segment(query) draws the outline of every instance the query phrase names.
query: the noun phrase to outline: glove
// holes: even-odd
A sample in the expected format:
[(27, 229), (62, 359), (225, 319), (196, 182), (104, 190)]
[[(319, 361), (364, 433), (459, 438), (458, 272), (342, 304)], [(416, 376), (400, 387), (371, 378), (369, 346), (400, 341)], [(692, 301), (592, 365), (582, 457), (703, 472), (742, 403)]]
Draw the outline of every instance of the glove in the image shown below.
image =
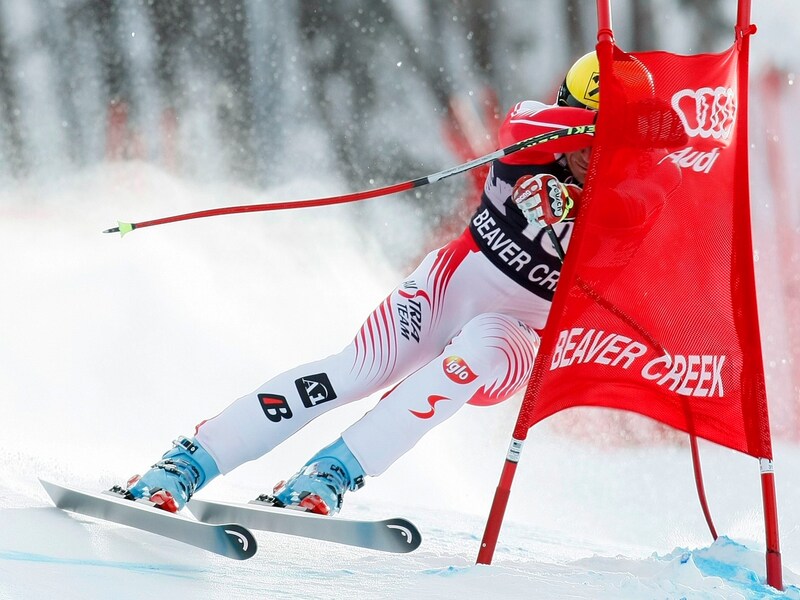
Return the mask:
[(529, 222), (544, 228), (566, 220), (572, 220), (576, 217), (578, 208), (576, 203), (580, 198), (582, 191), (578, 186), (570, 184), (563, 184), (555, 176), (548, 174), (525, 175), (517, 181), (512, 192), (512, 199)]

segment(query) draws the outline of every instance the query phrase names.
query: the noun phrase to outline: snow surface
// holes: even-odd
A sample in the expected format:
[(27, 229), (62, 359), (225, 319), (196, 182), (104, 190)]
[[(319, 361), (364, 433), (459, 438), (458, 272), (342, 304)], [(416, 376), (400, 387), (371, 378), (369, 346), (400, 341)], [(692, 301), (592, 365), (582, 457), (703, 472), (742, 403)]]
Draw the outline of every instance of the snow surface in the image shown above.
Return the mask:
[[(695, 495), (688, 448), (679, 442), (633, 446), (605, 431), (601, 441), (564, 435), (573, 417), (557, 416), (534, 429), (525, 448), (492, 566), (474, 563), (520, 399), (490, 408), (468, 407), (430, 435), (383, 476), (347, 497), (343, 516), (357, 518), (409, 517), (423, 531), (423, 547), (409, 555), (392, 555), (258, 532), (259, 552), (251, 561), (235, 562), (148, 533), (62, 512), (50, 505), (37, 477), (101, 490), (146, 468), (180, 435), (282, 369), (340, 348), (399, 278), (361, 238), (345, 207), (220, 218), (135, 231), (123, 240), (99, 232), (119, 219), (141, 220), (211, 206), (335, 194), (338, 182), (294, 182), (265, 196), (234, 187), (197, 187), (141, 163), (106, 165), (44, 187), (6, 189), (0, 196), (0, 310), (0, 463), (0, 599), (189, 598), (193, 599), (348, 598), (721, 599), (800, 598), (800, 464), (797, 446), (776, 446), (777, 483), (787, 592), (779, 593), (764, 585), (764, 538), (757, 461), (705, 443), (701, 446), (708, 496), (721, 538), (712, 544)], [(205, 497), (247, 501), (287, 475), (374, 403), (375, 398), (326, 414), (267, 457), (244, 466), (200, 492)]]

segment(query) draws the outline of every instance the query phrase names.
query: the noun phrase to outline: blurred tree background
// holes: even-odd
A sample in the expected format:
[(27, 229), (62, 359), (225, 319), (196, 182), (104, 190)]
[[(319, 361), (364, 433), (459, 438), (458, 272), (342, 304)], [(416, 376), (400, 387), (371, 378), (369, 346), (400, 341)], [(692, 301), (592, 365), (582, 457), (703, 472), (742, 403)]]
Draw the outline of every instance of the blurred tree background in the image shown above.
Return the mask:
[[(177, 174), (201, 180), (230, 180), (265, 189), (294, 178), (318, 179), (321, 174), (335, 174), (344, 192), (423, 176), (494, 149), (494, 119), (521, 98), (552, 99), (570, 62), (595, 46), (595, 3), (589, 0), (306, 0), (0, 0), (0, 180), (50, 178), (107, 160), (138, 159), (155, 163)], [(662, 47), (688, 52), (725, 48), (731, 38), (734, 3), (715, 0), (657, 2), (653, 0), (614, 1), (614, 16), (619, 45), (628, 50)], [(420, 229), (436, 229), (464, 204), (469, 178), (456, 178), (401, 198), (398, 210), (420, 219)], [(359, 214), (386, 224), (394, 218), (358, 206)], [(673, 22), (671, 41), (662, 36), (656, 20)]]
[[(17, 177), (85, 165), (108, 158), (147, 158), (194, 175), (229, 176), (258, 186), (279, 183), (288, 165), (301, 166), (302, 156), (286, 157), (287, 139), (313, 128), (322, 134), (334, 168), (355, 185), (419, 175), (421, 166), (444, 167), (447, 155), (415, 140), (446, 117), (451, 97), (493, 89), (502, 111), (522, 97), (550, 97), (567, 65), (594, 45), (595, 3), (587, 0), (520, 1), (516, 0), (321, 0), (313, 2), (265, 0), (1, 0), (0, 5), (0, 175)], [(717, 49), (729, 39), (732, 23), (718, 0), (680, 1), (673, 3), (672, 14), (691, 26), (686, 51)], [(621, 45), (630, 50), (661, 47), (653, 0), (614, 2)], [(660, 19), (664, 17), (664, 2), (659, 2)], [(303, 142), (295, 140), (291, 148), (303, 148)]]

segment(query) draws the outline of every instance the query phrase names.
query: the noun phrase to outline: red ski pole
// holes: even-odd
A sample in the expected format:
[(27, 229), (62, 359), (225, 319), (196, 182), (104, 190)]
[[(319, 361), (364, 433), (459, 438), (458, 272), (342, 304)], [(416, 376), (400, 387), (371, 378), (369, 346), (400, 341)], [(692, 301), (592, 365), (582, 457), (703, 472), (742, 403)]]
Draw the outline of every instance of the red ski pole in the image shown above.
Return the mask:
[(224, 207), (171, 216), (137, 223), (118, 222), (118, 226), (104, 230), (104, 233), (119, 233), (123, 235), (135, 229), (194, 219), (231, 214), (282, 210), (339, 204), (364, 200), (408, 190), (426, 185), (470, 170), (494, 160), (533, 146), (565, 137), (582, 134), (594, 135), (595, 125), (587, 125), (561, 129), (529, 138), (457, 166), (420, 178), (379, 188), (343, 195), (320, 198), (272, 203)]

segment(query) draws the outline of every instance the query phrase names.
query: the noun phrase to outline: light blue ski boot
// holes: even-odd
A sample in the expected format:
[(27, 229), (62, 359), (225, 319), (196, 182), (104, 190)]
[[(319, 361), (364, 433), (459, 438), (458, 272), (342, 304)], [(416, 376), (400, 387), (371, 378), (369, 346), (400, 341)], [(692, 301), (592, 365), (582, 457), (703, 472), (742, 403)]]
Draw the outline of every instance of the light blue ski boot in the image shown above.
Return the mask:
[(154, 503), (157, 507), (170, 512), (177, 512), (187, 503), (194, 493), (206, 485), (209, 481), (218, 476), (220, 472), (214, 460), (202, 446), (193, 439), (180, 437), (173, 442), (174, 447), (163, 455), (162, 459), (155, 464), (143, 476), (136, 475), (127, 482), (127, 489), (122, 491), (124, 496), (134, 499), (145, 499)]
[(349, 490), (354, 491), (363, 487), (365, 474), (363, 469), (343, 440), (340, 438), (321, 450), (308, 461), (301, 470), (287, 481), (282, 481), (276, 485), (271, 495), (263, 495), (257, 499), (279, 507), (292, 507), (324, 515), (332, 515), (338, 513), (342, 506), (344, 493)]

